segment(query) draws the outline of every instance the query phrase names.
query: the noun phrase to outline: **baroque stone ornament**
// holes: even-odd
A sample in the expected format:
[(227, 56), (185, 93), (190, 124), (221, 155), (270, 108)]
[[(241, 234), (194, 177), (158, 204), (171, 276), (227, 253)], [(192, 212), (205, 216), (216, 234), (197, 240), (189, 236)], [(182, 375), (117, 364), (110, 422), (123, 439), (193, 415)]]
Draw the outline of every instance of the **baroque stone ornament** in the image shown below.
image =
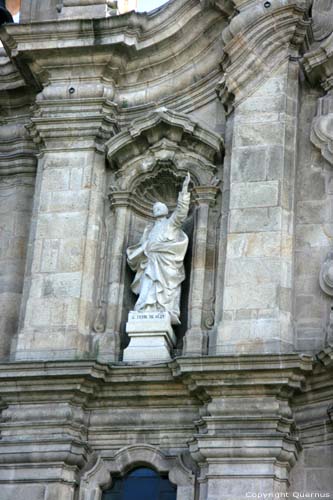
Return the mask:
[(333, 296), (333, 251), (330, 251), (327, 255), (323, 264), (322, 265), (320, 272), (320, 284), (321, 288), (324, 292), (330, 296)]
[(303, 66), (309, 80), (312, 85), (320, 85), (325, 92), (325, 96), (318, 98), (317, 112), (312, 122), (311, 134), (310, 137), (312, 144), (318, 148), (325, 159), (333, 166), (333, 81), (332, 77), (333, 73), (333, 60), (332, 56), (333, 42), (333, 33), (328, 38), (324, 39), (317, 48), (306, 53), (303, 58)]
[(154, 225), (147, 226), (139, 243), (128, 248), (127, 253), (128, 264), (136, 274), (132, 286), (132, 291), (139, 296), (135, 306), (135, 311), (168, 311), (172, 324), (179, 324), (179, 311), (181, 284), (185, 277), (183, 261), (188, 245), (188, 236), (180, 229), (187, 216), (190, 202), (190, 194), (188, 190), (190, 175), (188, 174), (184, 181), (182, 190), (179, 194), (177, 207), (171, 217), (167, 219), (168, 209), (164, 203), (157, 202), (153, 205)]
[(312, 8), (313, 28), (314, 39), (317, 41), (320, 41), (329, 36), (333, 31), (333, 5), (331, 0), (314, 0)]

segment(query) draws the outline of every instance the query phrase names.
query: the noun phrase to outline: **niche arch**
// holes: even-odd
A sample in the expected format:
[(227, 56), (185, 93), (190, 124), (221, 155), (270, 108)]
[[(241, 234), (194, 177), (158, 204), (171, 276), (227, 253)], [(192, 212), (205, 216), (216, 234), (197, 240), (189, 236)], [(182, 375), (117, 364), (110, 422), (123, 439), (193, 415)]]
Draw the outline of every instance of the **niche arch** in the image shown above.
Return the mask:
[[(152, 221), (152, 205), (157, 199), (166, 203), (171, 212), (176, 206), (177, 196), (187, 172), (191, 174), (192, 201), (189, 217), (185, 228), (190, 234), (192, 253), (184, 260), (188, 279), (184, 286), (185, 291), (182, 295), (181, 318), (183, 331), (178, 335), (182, 340), (182, 353), (188, 355), (201, 355), (207, 352), (208, 331), (214, 323), (215, 270), (218, 227), (216, 204), (220, 197), (220, 181), (222, 173), (223, 141), (217, 134), (203, 127), (186, 116), (164, 108), (160, 108), (149, 115), (133, 121), (130, 127), (111, 138), (106, 144), (110, 208), (110, 216), (108, 222), (109, 237), (107, 262), (108, 268), (105, 274), (104, 301), (106, 310), (104, 338), (115, 338), (120, 350), (126, 346), (125, 325), (128, 313), (135, 300), (130, 290), (131, 274), (126, 264), (125, 251), (128, 246), (138, 241), (147, 223)], [(100, 346), (99, 355), (104, 347)]]
[(79, 500), (101, 500), (103, 491), (107, 490), (112, 487), (114, 477), (123, 477), (132, 470), (138, 467), (146, 467), (154, 470), (162, 476), (167, 476), (170, 482), (177, 487), (177, 500), (193, 500), (195, 491), (195, 476), (192, 471), (187, 468), (180, 457), (167, 457), (158, 449), (150, 445), (142, 444), (138, 444), (125, 447), (119, 450), (112, 458), (104, 459), (98, 457), (93, 466), (82, 475), (79, 490)]

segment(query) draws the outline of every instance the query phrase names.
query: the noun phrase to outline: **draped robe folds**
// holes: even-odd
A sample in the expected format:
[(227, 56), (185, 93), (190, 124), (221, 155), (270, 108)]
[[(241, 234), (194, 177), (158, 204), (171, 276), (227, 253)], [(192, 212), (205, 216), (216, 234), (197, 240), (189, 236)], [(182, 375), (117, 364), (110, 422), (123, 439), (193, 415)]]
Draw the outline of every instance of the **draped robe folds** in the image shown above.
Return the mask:
[(181, 228), (182, 224), (187, 216), (190, 202), (190, 192), (180, 192), (176, 209), (170, 218), (164, 217), (155, 221), (153, 225), (147, 226), (139, 243), (127, 248), (127, 259), (130, 267), (136, 274), (131, 286), (133, 292), (139, 296), (135, 306), (135, 311), (153, 311), (160, 310), (167, 311), (170, 315), (172, 324), (179, 324), (181, 283), (185, 278), (185, 274), (183, 262), (188, 246), (188, 238)]

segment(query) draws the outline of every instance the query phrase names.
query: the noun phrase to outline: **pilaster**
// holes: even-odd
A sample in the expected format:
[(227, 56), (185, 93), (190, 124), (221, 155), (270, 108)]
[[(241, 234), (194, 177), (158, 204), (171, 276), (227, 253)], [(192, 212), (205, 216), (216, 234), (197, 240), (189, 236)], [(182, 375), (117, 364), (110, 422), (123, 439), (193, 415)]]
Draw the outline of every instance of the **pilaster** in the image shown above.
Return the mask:
[(34, 96), (22, 82), (10, 61), (1, 53), (0, 58), (0, 150), (0, 264), (1, 268), (0, 277), (0, 360), (9, 359), (11, 342), (17, 330), (22, 293), (30, 224), (31, 220), (32, 204), (35, 182), (36, 162), (36, 147), (28, 133), (25, 126), (29, 121), (30, 115), (29, 109)]
[(29, 130), (40, 150), (32, 227), (30, 238), (30, 254), (25, 278), (24, 301), (21, 311), (21, 322), (16, 344), (13, 348), (14, 359), (43, 359), (83, 357), (90, 351), (90, 335), (96, 309), (96, 277), (100, 259), (100, 244), (102, 237), (105, 191), (105, 160), (100, 142), (114, 130), (114, 107), (107, 97), (84, 97), (85, 87), (74, 88), (81, 97), (62, 98), (60, 87), (58, 97), (55, 86), (47, 91), (53, 96), (43, 94), (39, 96)]
[(208, 358), (205, 363), (198, 363), (193, 359), (190, 366), (188, 360), (180, 359), (174, 367), (174, 373), (179, 375), (192, 393), (196, 393), (205, 404), (206, 411), (202, 410), (200, 419), (196, 422), (197, 432), (189, 443), (189, 449), (192, 457), (197, 463), (199, 467), (200, 500), (243, 500), (251, 494), (282, 495), (287, 492), (289, 484), (289, 473), (296, 461), (301, 448), (297, 435), (290, 403), (293, 393), (301, 388), (306, 376), (311, 370), (312, 363), (310, 357), (287, 356), (276, 356), (243, 356), (216, 358)]
[[(217, 186), (212, 185), (210, 186), (196, 186), (193, 190), (192, 194), (196, 208), (196, 215), (195, 232), (193, 236), (193, 252), (189, 306), (189, 322), (188, 329), (185, 336), (183, 351), (184, 355), (199, 355), (207, 353), (208, 345), (208, 338), (207, 327), (204, 323), (205, 316), (204, 299), (207, 294), (207, 290), (204, 290), (208, 283), (212, 283), (213, 280), (207, 279), (207, 273), (214, 272), (213, 263), (209, 261), (208, 235), (209, 225), (211, 218), (210, 208), (214, 206), (216, 202), (216, 197), (219, 190)], [(210, 293), (214, 294), (213, 289)]]
[[(292, 352), (294, 343), (292, 298), (294, 283), (293, 279), (295, 234), (295, 183), (298, 117), (299, 69), (298, 56), (307, 34), (308, 23), (305, 8), (290, 2), (286, 5), (277, 1), (259, 5), (239, 2), (240, 13), (234, 17), (223, 35), (225, 41), (223, 66), (226, 73), (220, 87), (220, 95), (229, 113), (233, 110), (230, 172), (230, 193), (223, 304), (223, 318), (218, 327), (216, 353), (283, 352)], [(245, 59), (245, 52), (251, 51)], [(265, 35), (265, 45), (261, 41)]]

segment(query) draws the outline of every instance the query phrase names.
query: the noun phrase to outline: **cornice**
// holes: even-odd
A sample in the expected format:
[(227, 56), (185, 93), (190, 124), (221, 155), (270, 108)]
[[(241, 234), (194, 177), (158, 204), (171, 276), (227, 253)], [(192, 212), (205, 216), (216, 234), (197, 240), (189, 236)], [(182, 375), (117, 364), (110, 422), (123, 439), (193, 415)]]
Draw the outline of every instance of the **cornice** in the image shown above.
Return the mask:
[(328, 345), (328, 346), (317, 354), (317, 359), (326, 369), (333, 368), (333, 347), (332, 345)]
[[(184, 383), (188, 389), (196, 391), (199, 386), (224, 389), (243, 386), (254, 387), (289, 385), (293, 390), (301, 387), (306, 375), (312, 371), (313, 359), (308, 355), (287, 354), (285, 355), (253, 355), (194, 357), (179, 357), (169, 363), (129, 365), (125, 363), (112, 364), (104, 364), (91, 360), (81, 361), (16, 362), (0, 364), (0, 389), (1, 399), (7, 403), (18, 399), (22, 402), (31, 398), (45, 400), (62, 395), (67, 399), (80, 394), (92, 400), (99, 397), (98, 392), (103, 389), (104, 397), (108, 391), (110, 397), (121, 398), (128, 397), (129, 393), (122, 393), (120, 386), (133, 387), (133, 395), (139, 383), (142, 390), (144, 385), (155, 384), (157, 392), (162, 396), (168, 388), (162, 386), (168, 381), (172, 392), (172, 384), (184, 397), (184, 392), (181, 388)], [(113, 391), (114, 384), (118, 386), (117, 392)], [(18, 383), (21, 389), (18, 393)]]
[(27, 131), (26, 127), (29, 117), (19, 117), (19, 119), (14, 121), (14, 120), (7, 119), (0, 122), (0, 177), (3, 176), (18, 174), (35, 174), (37, 161), (36, 156), (37, 150)]
[(300, 50), (308, 45), (308, 39), (311, 35), (310, 26), (310, 21), (307, 16), (307, 10), (305, 4), (291, 1), (287, 2), (280, 0), (274, 0), (265, 3), (269, 6), (265, 9), (265, 4), (252, 1), (245, 2), (239, 6), (240, 12), (230, 22), (223, 32), (224, 43), (222, 65), (224, 75), (217, 87), (217, 93), (228, 112), (241, 102), (271, 76), (272, 72), (278, 68), (282, 63), (290, 58), (298, 58)]
[[(142, 142), (142, 138), (152, 130), (161, 124), (172, 129), (179, 131), (177, 135), (181, 134), (176, 141), (180, 143), (183, 135), (203, 145), (200, 151), (201, 156), (209, 163), (213, 161), (216, 154), (223, 150), (223, 141), (221, 137), (191, 119), (187, 116), (163, 107), (153, 112), (148, 115), (133, 121), (129, 129), (121, 132), (108, 141), (105, 146), (108, 159), (115, 161), (121, 167), (125, 161), (126, 163), (138, 155), (138, 150), (135, 142)], [(161, 138), (166, 137), (164, 133)], [(150, 144), (148, 140), (147, 147)]]
[(214, 71), (218, 71), (222, 55), (221, 32), (227, 24), (227, 14), (223, 8), (203, 8), (198, 0), (178, 0), (155, 13), (147, 14), (132, 13), (103, 19), (85, 20), (72, 20), (4, 26), (0, 30), (1, 37), (8, 53), (28, 85), (32, 85), (39, 91), (47, 85), (60, 85), (64, 82), (68, 83), (68, 75), (71, 74), (71, 83), (87, 80), (97, 83), (104, 78), (114, 82), (116, 91), (115, 100), (122, 106), (135, 106), (165, 99), (174, 94), (184, 92), (198, 81), (205, 81), (205, 77)]
[(15, 66), (10, 59), (6, 54), (3, 48), (0, 51), (0, 93), (5, 90), (9, 90), (24, 87), (25, 83), (21, 75)]

